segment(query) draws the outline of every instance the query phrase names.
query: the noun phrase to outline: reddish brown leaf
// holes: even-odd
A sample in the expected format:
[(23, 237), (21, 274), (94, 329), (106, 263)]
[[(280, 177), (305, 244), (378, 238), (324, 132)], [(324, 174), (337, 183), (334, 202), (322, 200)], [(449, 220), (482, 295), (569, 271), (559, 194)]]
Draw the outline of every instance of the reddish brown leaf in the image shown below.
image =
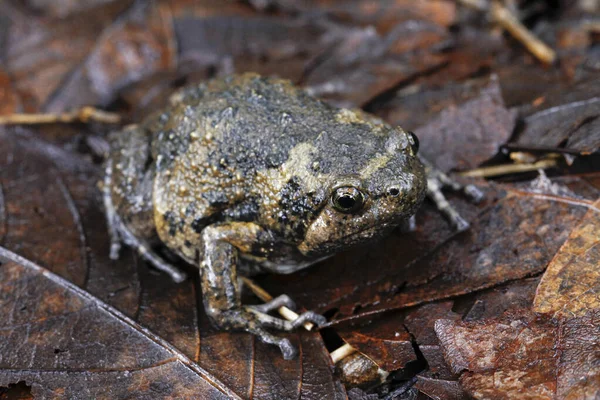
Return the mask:
[(591, 154), (600, 148), (600, 81), (595, 77), (586, 82), (583, 82), (570, 89), (567, 96), (563, 95), (564, 89), (551, 91), (545, 94), (536, 108), (525, 119), (525, 128), (519, 135), (516, 145), (533, 148), (563, 148), (583, 154)]
[(0, 308), (5, 316), (0, 323), (0, 387), (23, 380), (32, 386), (33, 396), (48, 397), (105, 397), (109, 390), (111, 398), (154, 396), (187, 397), (210, 399), (235, 397), (234, 393), (183, 354), (121, 313), (54, 274), (0, 247)]
[(404, 367), (408, 362), (416, 360), (416, 356), (413, 349), (410, 336), (405, 330), (401, 319), (392, 317), (377, 321), (364, 327), (358, 328), (343, 329), (338, 331), (339, 335), (348, 343), (362, 353), (366, 355), (378, 365), (382, 369), (386, 371), (394, 371)]
[(15, 113), (19, 111), (21, 107), (20, 100), (13, 89), (10, 77), (1, 67), (0, 70), (0, 116)]
[(463, 104), (457, 108), (451, 107), (441, 112), (439, 116), (424, 126), (415, 130), (422, 144), (423, 156), (435, 160), (436, 166), (445, 171), (453, 169), (468, 169), (476, 167), (496, 154), (500, 145), (505, 143), (511, 135), (516, 121), (516, 112), (507, 110), (504, 106), (498, 82), (494, 80), (487, 87), (483, 89), (478, 97)]
[(600, 272), (598, 268), (600, 264), (600, 200), (595, 202), (582, 220), (582, 223), (573, 230), (569, 238), (554, 257), (543, 277), (537, 290), (533, 306), (533, 310), (537, 312), (548, 313), (563, 317), (584, 315), (590, 310), (600, 309)]
[(512, 398), (563, 399), (594, 398), (600, 394), (600, 371), (597, 361), (600, 349), (597, 339), (600, 332), (600, 326), (597, 312), (592, 312), (582, 317), (557, 320), (529, 315), (505, 319), (473, 322), (438, 321), (435, 328), (444, 350), (444, 355), (455, 373), (462, 373), (460, 380), (462, 386), (475, 398)]
[(409, 21), (424, 20), (446, 27), (454, 23), (456, 16), (456, 5), (453, 1), (441, 0), (434, 0), (423, 2), (416, 2), (409, 0), (396, 0), (380, 2), (375, 2), (367, 0), (347, 0), (334, 2), (330, 1), (316, 0), (297, 2), (291, 2), (284, 0), (280, 3), (297, 9), (312, 10), (318, 9), (331, 14), (338, 18), (355, 24), (368, 25), (376, 25), (381, 32), (387, 32), (400, 23)]

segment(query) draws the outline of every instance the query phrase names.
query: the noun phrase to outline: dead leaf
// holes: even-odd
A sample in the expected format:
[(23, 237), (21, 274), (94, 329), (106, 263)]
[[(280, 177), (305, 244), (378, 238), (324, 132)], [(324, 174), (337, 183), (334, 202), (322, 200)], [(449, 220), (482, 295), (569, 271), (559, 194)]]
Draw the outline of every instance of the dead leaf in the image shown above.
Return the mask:
[(410, 0), (396, 0), (381, 2), (375, 2), (367, 0), (348, 0), (335, 2), (318, 0), (290, 3), (284, 0), (279, 2), (294, 8), (307, 11), (318, 10), (332, 15), (337, 18), (347, 22), (364, 26), (371, 25), (376, 25), (378, 31), (385, 33), (403, 22), (420, 20), (434, 23), (441, 26), (446, 27), (455, 22), (457, 10), (454, 2), (443, 0), (435, 0), (416, 3)]
[(165, 341), (154, 335), (121, 313), (54, 274), (0, 247), (0, 308), (5, 316), (0, 323), (0, 387), (23, 380), (32, 386), (32, 395), (43, 397), (77, 397), (106, 398), (108, 387), (112, 398), (152, 396), (189, 397), (208, 399), (225, 399), (238, 397), (219, 381)]
[(593, 153), (600, 148), (600, 82), (594, 78), (588, 81), (582, 82), (570, 89), (567, 95), (562, 95), (563, 91), (556, 90), (545, 93), (541, 99), (543, 100), (538, 106), (528, 112), (529, 114), (524, 120), (525, 128), (519, 135), (515, 145), (531, 148), (551, 148), (564, 149), (585, 155)]
[(13, 89), (10, 77), (1, 67), (0, 70), (0, 115), (6, 115), (18, 112), (21, 107), (20, 100)]
[(446, 172), (452, 169), (462, 170), (475, 168), (498, 152), (500, 145), (505, 143), (511, 136), (516, 120), (516, 112), (505, 109), (497, 79), (493, 81), (482, 90), (479, 96), (457, 107), (451, 107), (441, 112), (438, 117), (434, 119), (424, 126), (417, 129), (416, 132), (422, 145), (422, 154), (427, 158), (435, 161), (436, 166)]
[(13, 79), (13, 84), (28, 113), (43, 110), (48, 101), (59, 94), (64, 84), (76, 76), (77, 68), (84, 64), (86, 59), (102, 31), (112, 24), (116, 18), (130, 6), (131, 0), (121, 2), (112, 2), (94, 9), (84, 11), (65, 20), (47, 21), (39, 17), (27, 15), (20, 9), (16, 8), (8, 2), (4, 2), (0, 14), (7, 16), (10, 23), (8, 28), (11, 39), (7, 44), (6, 69)]
[(363, 327), (338, 330), (338, 334), (348, 343), (362, 353), (366, 355), (382, 369), (386, 371), (394, 371), (405, 367), (408, 362), (416, 360), (416, 356), (412, 344), (411, 338), (404, 328), (401, 318), (387, 318), (373, 323)]
[(599, 316), (597, 312), (590, 312), (584, 316), (557, 320), (546, 317), (527, 314), (516, 315), (499, 320), (489, 320), (474, 322), (438, 321), (435, 328), (442, 345), (445, 357), (454, 373), (461, 374), (460, 381), (463, 388), (473, 397), (491, 399), (509, 398), (564, 399), (594, 398), (600, 394), (600, 371), (597, 361), (600, 348), (597, 339), (600, 334)]
[(533, 303), (533, 311), (544, 313), (552, 313), (556, 316), (566, 317), (573, 316), (582, 316), (590, 310), (600, 309), (600, 279), (598, 267), (600, 263), (600, 200), (594, 203), (582, 220), (581, 224), (574, 229), (569, 238), (556, 254), (550, 263), (537, 289), (536, 296)]
[[(324, 99), (340, 107), (353, 108), (365, 106), (383, 93), (389, 91), (415, 76), (433, 70), (443, 64), (445, 60), (444, 56), (440, 55), (426, 49), (416, 52), (407, 51), (403, 53), (395, 54), (395, 50), (403, 51), (402, 47), (394, 44), (403, 40), (402, 30), (391, 31), (386, 37), (382, 37), (371, 27), (357, 29), (346, 29), (340, 32), (341, 36), (339, 43), (316, 67), (310, 70), (304, 83), (308, 86), (309, 93)], [(442, 40), (438, 35), (437, 41)]]

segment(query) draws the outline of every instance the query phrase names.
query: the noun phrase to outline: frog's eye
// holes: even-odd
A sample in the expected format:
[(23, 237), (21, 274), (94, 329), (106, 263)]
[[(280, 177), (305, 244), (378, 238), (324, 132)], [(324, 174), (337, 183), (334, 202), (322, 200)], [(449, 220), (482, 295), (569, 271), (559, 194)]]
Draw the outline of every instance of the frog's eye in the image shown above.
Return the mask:
[(334, 208), (339, 211), (345, 213), (352, 213), (358, 211), (364, 206), (365, 198), (361, 191), (354, 187), (348, 186), (336, 188), (332, 195), (331, 202)]
[(419, 147), (419, 141), (416, 135), (411, 131), (407, 131), (408, 137), (409, 142), (414, 155), (415, 155), (418, 153)]

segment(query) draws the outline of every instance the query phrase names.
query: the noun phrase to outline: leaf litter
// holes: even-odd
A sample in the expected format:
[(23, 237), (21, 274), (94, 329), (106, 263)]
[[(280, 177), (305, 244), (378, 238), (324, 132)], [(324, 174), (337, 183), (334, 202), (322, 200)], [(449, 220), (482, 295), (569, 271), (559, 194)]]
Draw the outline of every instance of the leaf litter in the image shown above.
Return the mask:
[[(18, 295), (37, 312), (59, 317), (31, 318), (37, 333), (17, 329), (10, 338), (11, 347), (0, 347), (0, 358), (21, 367), (0, 366), (0, 392), (21, 390), (52, 397), (77, 389), (82, 393), (101, 393), (102, 385), (124, 371), (103, 374), (96, 368), (124, 365), (134, 372), (115, 387), (116, 393), (140, 398), (149, 389), (168, 396), (177, 393), (209, 394), (255, 398), (424, 398), (457, 399), (473, 397), (510, 398), (525, 394), (555, 398), (594, 397), (600, 384), (594, 359), (597, 330), (596, 275), (599, 183), (596, 94), (597, 70), (593, 70), (594, 31), (582, 16), (583, 0), (554, 15), (544, 1), (528, 11), (532, 28), (552, 15), (564, 24), (549, 24), (542, 38), (555, 47), (562, 67), (541, 67), (523, 48), (490, 30), (477, 11), (446, 0), (376, 2), (357, 0), (338, 5), (330, 2), (251, 1), (256, 10), (244, 2), (191, 2), (175, 0), (149, 3), (90, 0), (76, 4), (69, 2), (4, 3), (0, 15), (0, 115), (17, 112), (66, 111), (89, 105), (107, 107), (134, 121), (158, 107), (175, 87), (220, 74), (250, 70), (287, 77), (337, 105), (361, 106), (395, 124), (417, 131), (423, 151), (445, 171), (466, 170), (488, 163), (507, 163), (510, 151), (531, 152), (533, 160), (549, 152), (567, 153), (574, 157), (548, 171), (550, 186), (511, 183), (515, 176), (503, 177), (503, 183), (478, 180), (488, 198), (476, 206), (453, 194), (448, 197), (471, 223), (469, 232), (455, 233), (428, 203), (417, 216), (417, 231), (396, 234), (378, 244), (341, 254), (313, 268), (290, 276), (262, 276), (258, 282), (274, 295), (288, 293), (303, 307), (316, 309), (330, 316), (329, 327), (320, 334), (297, 331), (289, 336), (301, 350), (301, 358), (285, 363), (274, 350), (241, 333), (218, 332), (211, 327), (198, 302), (197, 281), (174, 285), (128, 252), (117, 262), (108, 259), (108, 241), (96, 185), (100, 172), (90, 151), (112, 127), (48, 124), (32, 129), (0, 127), (0, 244), (32, 261), (4, 262), (0, 273), (10, 273), (0, 291), (35, 280), (41, 289), (54, 285), (67, 288), (46, 303), (55, 309), (40, 308), (35, 301), (46, 295), (32, 286)], [(44, 324), (63, 323), (61, 329), (85, 329), (70, 320), (81, 314), (93, 315), (99, 335), (122, 322), (136, 343), (126, 350), (105, 341), (115, 359), (99, 359), (81, 350), (98, 344), (78, 336), (54, 348)], [(370, 367), (386, 374), (386, 384), (346, 391), (327, 354), (346, 341)], [(62, 377), (50, 383), (37, 366), (47, 363), (74, 381), (70, 390)], [(161, 360), (157, 366), (135, 367), (134, 347)], [(70, 310), (63, 297), (77, 296), (96, 305)], [(76, 380), (84, 369), (95, 377), (86, 382)], [(157, 338), (154, 347), (144, 343), (145, 334)], [(185, 361), (171, 361), (169, 350)], [(18, 298), (11, 292), (4, 301)]]

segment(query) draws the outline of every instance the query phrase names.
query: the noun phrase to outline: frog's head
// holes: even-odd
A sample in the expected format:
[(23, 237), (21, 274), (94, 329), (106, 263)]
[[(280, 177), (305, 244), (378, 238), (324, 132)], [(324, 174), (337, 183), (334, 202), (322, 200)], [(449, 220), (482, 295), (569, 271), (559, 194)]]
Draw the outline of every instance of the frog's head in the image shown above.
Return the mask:
[[(360, 122), (344, 125), (345, 132), (340, 132), (337, 136), (334, 131), (328, 137), (316, 143), (316, 164), (322, 164), (322, 199), (319, 211), (308, 224), (303, 240), (298, 247), (303, 254), (309, 257), (317, 257), (334, 253), (345, 248), (383, 236), (415, 213), (424, 198), (427, 183), (423, 165), (417, 157), (418, 141), (413, 133), (383, 124), (376, 124)], [(348, 133), (348, 129), (354, 130)]]

